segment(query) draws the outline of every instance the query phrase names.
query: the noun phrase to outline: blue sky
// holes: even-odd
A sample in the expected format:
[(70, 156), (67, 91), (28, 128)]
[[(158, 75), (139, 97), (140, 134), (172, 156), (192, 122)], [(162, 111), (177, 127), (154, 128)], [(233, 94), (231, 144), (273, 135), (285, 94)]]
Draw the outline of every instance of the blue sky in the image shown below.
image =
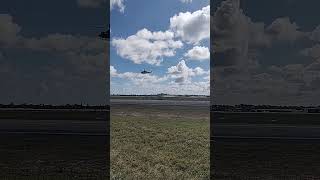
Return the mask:
[[(156, 94), (160, 93), (177, 94), (209, 94), (209, 66), (210, 62), (209, 57), (209, 22), (210, 18), (209, 13), (210, 8), (208, 0), (194, 1), (183, 2), (179, 0), (166, 0), (160, 1), (137, 0), (133, 1), (122, 1), (121, 6), (113, 6), (111, 13), (111, 51), (110, 55), (111, 73), (111, 94)], [(152, 74), (139, 74), (143, 69), (152, 70)], [(176, 20), (170, 23), (170, 19), (176, 16)], [(190, 52), (188, 57), (186, 53), (194, 48), (194, 51)], [(202, 8), (207, 8), (207, 11)]]

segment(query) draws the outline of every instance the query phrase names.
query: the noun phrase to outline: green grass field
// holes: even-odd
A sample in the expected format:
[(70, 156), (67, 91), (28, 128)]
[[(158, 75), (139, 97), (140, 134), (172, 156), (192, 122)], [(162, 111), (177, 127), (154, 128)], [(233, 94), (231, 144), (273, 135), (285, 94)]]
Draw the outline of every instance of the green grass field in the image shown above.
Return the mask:
[(209, 179), (209, 171), (210, 167), (209, 160), (209, 111), (206, 109), (194, 109), (190, 112), (190, 107), (186, 109), (179, 107), (170, 106), (162, 107), (135, 107), (131, 106), (125, 107), (121, 107), (112, 106), (111, 113), (111, 179), (205, 179)]

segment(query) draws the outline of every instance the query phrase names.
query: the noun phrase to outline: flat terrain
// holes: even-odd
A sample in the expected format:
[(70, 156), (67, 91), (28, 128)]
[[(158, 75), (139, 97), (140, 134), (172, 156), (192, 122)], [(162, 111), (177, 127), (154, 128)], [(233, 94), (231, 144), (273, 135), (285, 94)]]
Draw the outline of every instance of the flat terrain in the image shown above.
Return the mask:
[[(211, 122), (212, 129), (210, 142), (209, 115), (209, 101), (202, 99), (193, 100), (189, 98), (179, 101), (172, 99), (161, 100), (157, 99), (126, 99), (111, 99), (111, 179), (209, 179), (209, 141), (212, 147), (211, 151), (212, 173), (217, 180), (278, 179), (320, 179), (320, 141), (320, 114), (304, 113), (263, 113), (213, 112)], [(104, 179), (107, 171), (107, 143), (109, 139), (107, 130), (108, 122), (108, 111), (28, 110), (0, 110), (0, 176), (9, 179), (97, 179)]]
[(162, 100), (156, 100), (150, 99), (152, 100), (128, 99), (114, 99), (113, 98), (112, 103), (113, 106), (118, 105), (138, 105), (145, 106), (149, 107), (152, 106), (158, 107), (159, 106), (163, 106), (167, 108), (171, 106), (172, 107), (182, 106), (187, 107), (197, 107), (209, 109), (209, 101), (203, 100), (190, 100), (192, 99), (186, 100), (174, 100), (170, 99)]
[[(209, 114), (208, 102), (202, 101), (182, 101), (176, 102), (169, 100), (121, 100), (112, 101), (111, 117), (112, 123), (112, 135), (111, 166), (113, 179), (125, 179), (129, 177), (137, 179), (146, 177), (146, 179), (191, 179), (208, 179), (208, 158)], [(211, 121), (212, 130), (211, 135), (212, 154), (211, 159), (212, 167), (211, 172), (215, 180), (222, 180), (275, 179), (284, 180), (307, 179), (320, 179), (320, 171), (318, 163), (320, 159), (319, 153), (320, 149), (320, 131), (319, 114), (293, 113), (252, 113), (214, 112)]]
[(319, 141), (301, 140), (284, 140), (264, 139), (260, 140), (246, 139), (226, 139), (222, 140), (217, 140), (211, 144), (213, 147), (212, 152), (214, 155), (211, 159), (213, 163), (212, 171), (214, 179), (221, 180), (229, 179), (236, 180), (249, 180), (247, 179), (263, 180), (267, 179), (274, 180), (300, 180), (311, 179), (313, 180), (320, 179), (320, 168), (319, 164), (320, 158), (319, 149), (320, 151), (320, 145)]
[(61, 110), (53, 109), (0, 109), (0, 119), (7, 119), (28, 120), (56, 120), (54, 121), (63, 120), (81, 120), (85, 121), (100, 120), (106, 120), (108, 116), (109, 111), (105, 110), (97, 110), (75, 109), (59, 109)]
[(224, 139), (228, 138), (235, 139), (268, 139), (297, 140), (320, 140), (320, 113), (277, 113), (243, 112), (211, 112), (211, 120), (212, 130), (211, 134), (214, 139)]
[(245, 139), (269, 139), (304, 140), (320, 140), (320, 125), (292, 125), (284, 124), (286, 125), (278, 124), (244, 124), (216, 123), (213, 124), (212, 133), (214, 139), (220, 138)]
[(1, 179), (17, 179), (21, 180), (48, 179), (60, 180), (71, 179), (104, 179), (108, 174), (108, 166), (107, 159), (108, 155), (107, 144), (109, 142), (108, 129), (108, 111), (61, 110), (57, 110), (1, 109), (0, 114), (0, 175)]
[(111, 101), (111, 139), (111, 179), (209, 179), (209, 106), (205, 105), (199, 106), (193, 103), (182, 104), (176, 103), (168, 103), (165, 101), (154, 103), (126, 103), (123, 100), (122, 103)]
[(82, 120), (44, 120), (16, 119), (2, 119), (0, 122), (1, 126), (0, 127), (0, 134), (31, 134), (38, 135), (36, 134), (43, 135), (78, 135), (99, 136), (107, 136), (107, 121), (97, 120), (90, 120), (86, 121)]
[(107, 148), (106, 144), (107, 138), (103, 136), (74, 136), (70, 135), (66, 136), (58, 135), (0, 135), (0, 175), (1, 179), (16, 180), (32, 180), (41, 179), (45, 180), (49, 179), (60, 180), (72, 179), (76, 180), (80, 179), (87, 180), (105, 179), (107, 175), (107, 167), (106, 160)]
[(111, 98), (113, 101), (114, 102), (116, 100), (122, 100), (120, 99), (127, 100), (171, 100), (180, 102), (183, 101), (210, 101), (210, 97), (206, 96), (159, 96), (155, 95), (147, 96), (122, 96), (112, 95)]
[(275, 112), (277, 113), (269, 112), (212, 112), (211, 116), (213, 117), (213, 123), (228, 123), (235, 124), (239, 123), (244, 124), (267, 124), (290, 125), (309, 126), (312, 125), (320, 125), (320, 113), (308, 113), (292, 112), (286, 113), (288, 112)]
[(213, 128), (211, 134), (211, 149), (212, 172), (215, 179), (233, 179), (238, 180), (257, 179), (262, 180), (267, 179), (286, 180), (309, 179), (320, 179), (320, 167), (319, 165), (320, 157), (319, 153), (320, 149), (320, 118), (319, 114), (301, 113), (234, 113), (212, 112), (211, 124)]

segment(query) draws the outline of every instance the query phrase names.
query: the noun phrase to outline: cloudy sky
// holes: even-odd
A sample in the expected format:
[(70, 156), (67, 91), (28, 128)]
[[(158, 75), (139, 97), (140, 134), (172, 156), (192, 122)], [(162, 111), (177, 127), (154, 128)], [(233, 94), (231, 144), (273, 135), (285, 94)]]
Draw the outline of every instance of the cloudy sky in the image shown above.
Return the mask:
[[(111, 29), (110, 56), (111, 94), (156, 94), (160, 93), (177, 94), (196, 94), (209, 95), (210, 88), (209, 76), (210, 52), (209, 54), (210, 24), (210, 11), (209, 0), (163, 0), (159, 1), (141, 0), (115, 0), (111, 2)], [(141, 74), (142, 69), (151, 70), (153, 74)]]
[(320, 48), (320, 22), (318, 18), (320, 15), (318, 9), (320, 2), (316, 0), (305, 1), (295, 0), (285, 0), (281, 1), (275, 0), (262, 1), (242, 0), (214, 0), (211, 4), (212, 8), (211, 14), (212, 22), (211, 26), (212, 46), (212, 77), (212, 102), (216, 104), (263, 104), (286, 105), (320, 105)]
[[(27, 1), (13, 0), (2, 0), (0, 8), (0, 80), (1, 84), (0, 93), (0, 103), (28, 103), (63, 104), (72, 103), (106, 104), (108, 91), (107, 82), (107, 51), (108, 49), (106, 41), (100, 40), (97, 36), (103, 27), (107, 28), (109, 19), (109, 5), (103, 0), (57, 0), (53, 1), (31, 0)], [(120, 4), (113, 4), (112, 8), (118, 9)]]

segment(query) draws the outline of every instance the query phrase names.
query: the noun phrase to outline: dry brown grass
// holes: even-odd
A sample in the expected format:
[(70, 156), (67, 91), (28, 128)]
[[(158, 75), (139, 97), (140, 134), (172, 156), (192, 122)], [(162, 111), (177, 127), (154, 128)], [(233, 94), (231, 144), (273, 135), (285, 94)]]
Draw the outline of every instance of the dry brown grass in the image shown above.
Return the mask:
[[(111, 112), (111, 135), (112, 139), (111, 144), (111, 179), (209, 179), (209, 112), (205, 114), (206, 110), (194, 110), (194, 113), (173, 107), (168, 106), (167, 109), (163, 108), (159, 109), (155, 107), (133, 108), (113, 108)], [(198, 114), (196, 117), (189, 114)]]

